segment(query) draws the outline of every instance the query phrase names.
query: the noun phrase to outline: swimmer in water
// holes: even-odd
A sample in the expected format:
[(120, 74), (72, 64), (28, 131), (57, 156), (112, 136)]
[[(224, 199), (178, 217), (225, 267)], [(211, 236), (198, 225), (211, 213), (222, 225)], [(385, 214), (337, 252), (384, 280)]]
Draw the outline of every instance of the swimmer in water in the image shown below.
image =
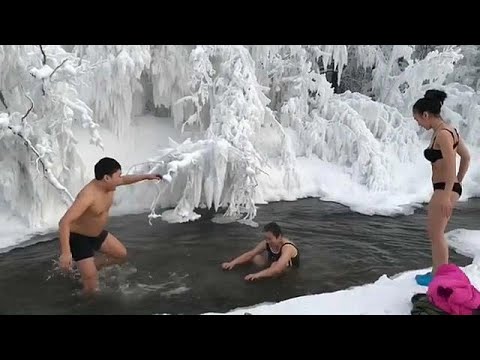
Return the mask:
[(300, 257), (298, 248), (282, 234), (282, 230), (278, 224), (272, 222), (264, 226), (264, 239), (258, 243), (256, 247), (251, 250), (244, 253), (231, 261), (222, 264), (223, 270), (231, 270), (236, 266), (241, 264), (252, 263), (263, 267), (268, 266), (268, 267), (256, 273), (245, 276), (245, 281), (253, 281), (264, 278), (274, 277), (283, 273), (290, 268), (297, 268), (300, 263)]

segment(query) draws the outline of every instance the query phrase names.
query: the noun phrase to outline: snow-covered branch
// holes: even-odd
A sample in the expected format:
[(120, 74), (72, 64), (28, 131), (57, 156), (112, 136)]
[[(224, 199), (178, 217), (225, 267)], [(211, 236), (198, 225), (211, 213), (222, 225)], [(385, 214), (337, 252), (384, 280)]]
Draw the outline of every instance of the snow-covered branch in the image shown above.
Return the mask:
[(69, 59), (67, 58), (65, 59), (56, 67), (55, 68), (49, 76), (50, 80), (52, 77), (58, 69), (64, 65)]
[[(29, 46), (1, 45), (0, 50), (0, 87), (3, 98), (2, 102), (9, 114), (2, 114), (0, 144), (1, 152), (10, 151), (10, 157), (0, 157), (1, 165), (8, 170), (0, 175), (0, 201), (9, 204), (13, 211), (25, 218), (31, 226), (35, 226), (43, 221), (48, 203), (44, 197), (50, 193), (49, 187), (61, 193), (62, 204), (57, 204), (54, 196), (52, 201), (59, 208), (72, 202), (74, 198), (71, 193), (72, 184), (83, 181), (83, 164), (76, 148), (77, 140), (73, 134), (73, 128), (79, 119), (80, 124), (90, 129), (91, 141), (102, 148), (103, 144), (98, 132), (99, 125), (92, 119), (92, 110), (79, 98), (77, 87), (86, 68), (92, 65), (87, 61), (81, 63), (73, 54), (65, 52), (60, 46)], [(18, 187), (8, 190), (7, 185), (16, 181), (21, 182)], [(48, 182), (36, 181), (36, 175), (42, 173)], [(21, 148), (19, 144), (26, 145), (27, 151)]]
[(7, 105), (3, 94), (1, 90), (0, 91), (0, 100), (7, 111), (8, 111), (8, 105)]
[(140, 81), (142, 73), (150, 67), (151, 58), (150, 45), (76, 45), (73, 52), (85, 61), (99, 64), (88, 75), (85, 79), (85, 85), (80, 88), (82, 99), (94, 109), (94, 117), (98, 123), (103, 125), (119, 137), (124, 136), (131, 122), (133, 107), (133, 98), (135, 93), (143, 91)]
[(169, 196), (173, 196), (180, 188), (182, 195), (178, 200), (169, 221), (188, 221), (199, 217), (194, 212), (195, 208), (201, 205), (215, 208), (226, 207), (225, 217), (238, 217), (244, 215), (242, 221), (251, 223), (256, 214), (256, 207), (255, 203), (258, 174), (265, 171), (268, 156), (257, 149), (257, 144), (263, 140), (259, 137), (260, 129), (271, 122), (280, 135), (286, 137), (282, 127), (268, 107), (269, 100), (265, 94), (268, 89), (257, 82), (255, 71), (255, 64), (248, 50), (242, 46), (198, 46), (190, 53), (190, 94), (177, 100), (175, 104), (190, 103), (195, 111), (182, 125), (182, 132), (188, 127), (197, 126), (206, 130), (203, 134), (204, 139), (193, 142), (189, 140), (179, 144), (172, 143), (171, 147), (161, 152), (160, 156), (152, 159), (156, 161), (165, 161), (165, 170), (172, 179)]
[(47, 58), (44, 50), (42, 46), (43, 45), (39, 45), (40, 50), (42, 55), (42, 64), (45, 65), (46, 65), (47, 61)]
[(24, 121), (28, 116), (33, 109), (34, 107), (34, 103), (32, 99), (26, 94), (25, 95), (28, 99), (29, 100), (31, 105), (29, 109), (27, 110), (26, 114), (22, 116), (21, 121)]
[(12, 126), (8, 125), (7, 128), (12, 131), (13, 134), (21, 138), (29, 151), (33, 152), (36, 157), (37, 161), (41, 164), (43, 169), (43, 173), (45, 177), (55, 188), (59, 190), (66, 195), (67, 199), (67, 204), (70, 205), (74, 201), (74, 197), (71, 194), (66, 187), (61, 184), (52, 172), (50, 168), (45, 163), (37, 149), (33, 146), (30, 140), (24, 137), (21, 133), (16, 131)]

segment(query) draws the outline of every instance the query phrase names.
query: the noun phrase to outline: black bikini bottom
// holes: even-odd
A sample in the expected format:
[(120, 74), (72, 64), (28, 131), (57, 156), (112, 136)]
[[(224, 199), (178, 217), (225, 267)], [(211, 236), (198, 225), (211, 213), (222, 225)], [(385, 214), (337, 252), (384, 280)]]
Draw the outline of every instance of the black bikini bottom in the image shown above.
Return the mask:
[[(462, 193), (462, 187), (460, 183), (456, 182), (453, 186), (452, 191), (456, 192), (460, 197)], [(434, 190), (444, 190), (445, 188), (446, 183), (444, 182), (436, 182), (438, 183), (434, 183), (433, 186)]]

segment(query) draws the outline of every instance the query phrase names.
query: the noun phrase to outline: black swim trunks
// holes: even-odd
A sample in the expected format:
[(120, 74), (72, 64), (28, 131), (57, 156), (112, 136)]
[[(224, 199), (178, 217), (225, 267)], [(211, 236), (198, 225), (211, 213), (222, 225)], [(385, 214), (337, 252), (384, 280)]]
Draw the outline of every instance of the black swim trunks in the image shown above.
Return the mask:
[(108, 234), (108, 231), (104, 230), (96, 237), (91, 237), (83, 235), (76, 233), (70, 233), (70, 246), (72, 257), (75, 261), (79, 261), (94, 256), (94, 252), (99, 250), (102, 244), (105, 240)]

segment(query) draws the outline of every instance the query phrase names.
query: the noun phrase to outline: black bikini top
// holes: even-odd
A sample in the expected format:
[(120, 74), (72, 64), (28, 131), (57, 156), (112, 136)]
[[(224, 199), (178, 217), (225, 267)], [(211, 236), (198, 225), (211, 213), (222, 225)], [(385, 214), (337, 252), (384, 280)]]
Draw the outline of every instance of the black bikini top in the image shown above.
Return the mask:
[[(436, 135), (432, 142), (431, 146), (424, 150), (424, 156), (429, 162), (433, 163), (443, 158), (442, 153), (440, 149), (433, 149), (434, 144), (436, 139)], [(453, 149), (454, 149), (458, 146), (459, 142), (459, 140), (455, 141), (455, 137), (453, 133), (453, 132), (448, 129), (445, 128), (440, 130), (445, 130), (451, 133), (455, 143), (454, 144)], [(457, 130), (455, 129), (454, 129), (457, 135), (458, 139), (459, 139), (459, 135)]]

